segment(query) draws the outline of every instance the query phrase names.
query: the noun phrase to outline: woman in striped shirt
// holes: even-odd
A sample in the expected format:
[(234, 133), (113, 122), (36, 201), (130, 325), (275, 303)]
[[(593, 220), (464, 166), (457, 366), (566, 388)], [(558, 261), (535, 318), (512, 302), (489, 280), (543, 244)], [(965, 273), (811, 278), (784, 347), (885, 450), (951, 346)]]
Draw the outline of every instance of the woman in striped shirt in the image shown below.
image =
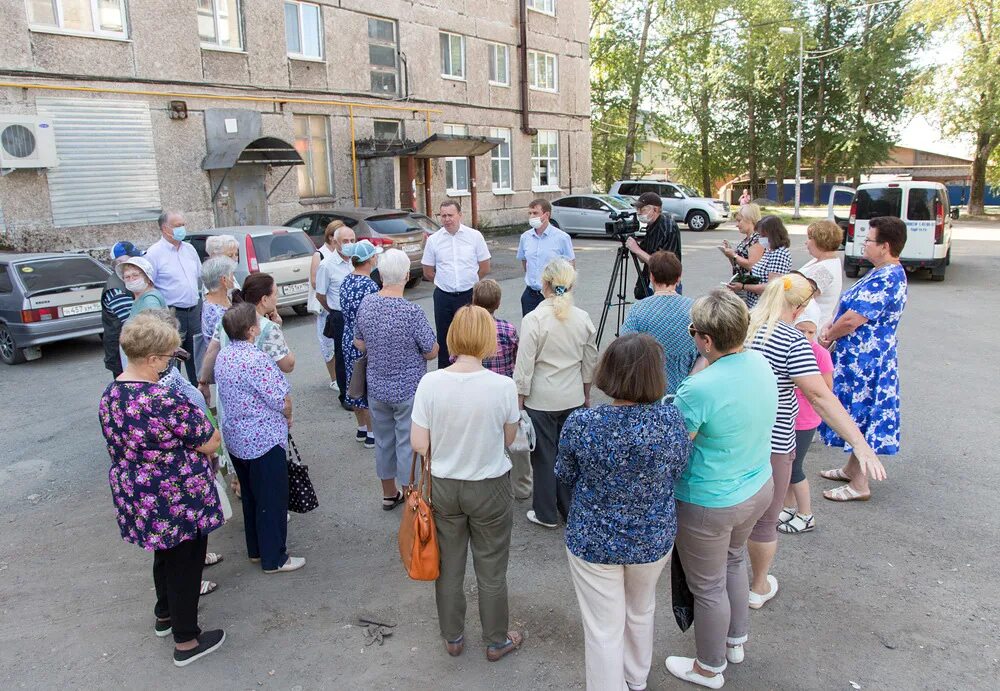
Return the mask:
[(733, 282), (727, 286), (744, 300), (748, 308), (754, 308), (770, 279), (787, 273), (791, 269), (790, 240), (787, 230), (778, 216), (766, 215), (756, 224), (756, 233), (759, 237), (758, 243), (765, 249), (759, 260), (750, 268), (750, 275), (758, 281), (754, 283)]
[(770, 280), (751, 316), (746, 346), (763, 354), (770, 364), (777, 379), (779, 398), (778, 410), (771, 436), (771, 461), (774, 483), (774, 492), (771, 504), (752, 531), (748, 544), (753, 573), (750, 596), (750, 608), (759, 609), (777, 593), (778, 583), (768, 572), (776, 552), (778, 516), (790, 481), (791, 468), (795, 453), (795, 420), (799, 410), (794, 391), (798, 387), (822, 419), (853, 447), (861, 465), (862, 472), (878, 480), (884, 479), (885, 471), (879, 459), (840, 402), (823, 380), (809, 342), (793, 325), (795, 319), (807, 306), (817, 291), (815, 284), (801, 274), (793, 273)]

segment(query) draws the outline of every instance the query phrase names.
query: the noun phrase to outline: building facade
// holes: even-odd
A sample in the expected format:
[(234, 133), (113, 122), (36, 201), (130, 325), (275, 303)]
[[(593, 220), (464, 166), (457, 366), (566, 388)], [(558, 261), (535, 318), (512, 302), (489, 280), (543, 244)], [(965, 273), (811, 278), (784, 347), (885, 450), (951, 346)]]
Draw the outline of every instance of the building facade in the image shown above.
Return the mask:
[[(257, 223), (281, 224), (303, 210), (336, 206), (411, 206), (432, 215), (446, 195), (467, 203), (476, 187), (480, 227), (501, 226), (522, 221), (529, 199), (591, 191), (588, 7), (586, 0), (243, 0), (0, 0), (0, 169), (0, 246), (28, 251), (105, 247), (122, 238), (144, 243), (157, 237), (154, 220), (162, 208), (183, 211), (190, 229)], [(395, 152), (417, 150), (432, 134), (451, 143), (417, 164)], [(472, 158), (447, 154), (455, 141), (484, 140), (489, 152)], [(35, 144), (46, 154), (54, 146), (54, 166), (26, 162)]]

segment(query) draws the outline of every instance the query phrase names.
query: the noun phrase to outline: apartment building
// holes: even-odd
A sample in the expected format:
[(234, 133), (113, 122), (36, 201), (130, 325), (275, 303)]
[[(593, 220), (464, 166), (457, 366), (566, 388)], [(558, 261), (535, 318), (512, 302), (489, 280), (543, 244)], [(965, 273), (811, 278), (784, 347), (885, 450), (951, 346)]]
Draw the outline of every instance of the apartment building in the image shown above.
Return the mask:
[(185, 211), (190, 229), (261, 223), (281, 224), (305, 210), (338, 206), (412, 207), (433, 214), (446, 195), (476, 206), (481, 228), (521, 222), (529, 199), (591, 191), (588, 5), (587, 0), (13, 0), (0, 0), (0, 204), (0, 247), (35, 250), (103, 248), (122, 238), (148, 243), (157, 236), (153, 221), (162, 208)]

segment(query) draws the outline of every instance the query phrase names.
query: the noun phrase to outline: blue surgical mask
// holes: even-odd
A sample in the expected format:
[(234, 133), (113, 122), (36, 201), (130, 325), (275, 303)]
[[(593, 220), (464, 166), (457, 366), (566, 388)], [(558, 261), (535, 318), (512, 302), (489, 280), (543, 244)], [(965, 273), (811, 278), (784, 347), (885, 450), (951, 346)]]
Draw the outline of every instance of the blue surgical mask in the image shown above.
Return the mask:
[(187, 234), (185, 226), (179, 226), (174, 228), (172, 232), (172, 236), (175, 241), (181, 242), (186, 239)]
[(759, 243), (764, 250), (766, 251), (770, 249), (769, 244), (769, 239), (766, 237), (760, 237), (759, 239)]

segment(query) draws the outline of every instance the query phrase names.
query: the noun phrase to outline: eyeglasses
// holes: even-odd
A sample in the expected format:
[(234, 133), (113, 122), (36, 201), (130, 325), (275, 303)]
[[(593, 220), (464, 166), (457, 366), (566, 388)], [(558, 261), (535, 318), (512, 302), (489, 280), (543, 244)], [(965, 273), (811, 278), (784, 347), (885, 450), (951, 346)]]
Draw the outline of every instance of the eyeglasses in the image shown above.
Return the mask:
[(881, 240), (875, 239), (867, 238), (867, 236), (863, 242), (865, 244), (870, 243), (879, 244), (883, 244)]

